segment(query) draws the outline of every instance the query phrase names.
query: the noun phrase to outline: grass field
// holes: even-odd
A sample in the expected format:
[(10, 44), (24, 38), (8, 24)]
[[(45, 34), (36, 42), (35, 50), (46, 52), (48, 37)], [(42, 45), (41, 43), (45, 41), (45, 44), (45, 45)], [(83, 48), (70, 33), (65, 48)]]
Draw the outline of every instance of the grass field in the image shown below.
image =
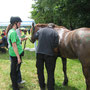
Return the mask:
[[(67, 64), (67, 73), (69, 80), (68, 86), (64, 86), (62, 85), (64, 77), (63, 74), (62, 67), (62, 63), (60, 58), (57, 59), (57, 60), (55, 72), (55, 90), (84, 90), (86, 89), (85, 80), (82, 72), (82, 68), (80, 62), (77, 60), (72, 60), (68, 59)], [(35, 54), (34, 50), (33, 52), (27, 51), (25, 51), (25, 54), (23, 58), (23, 62), (21, 67), (22, 77), (24, 81), (25, 79), (26, 83), (21, 85), (25, 87), (24, 88), (20, 90), (40, 90), (38, 82), (37, 73), (35, 65), (36, 63)], [(7, 52), (6, 54), (2, 54), (0, 51), (0, 90), (12, 90), (11, 86), (9, 85), (11, 85), (10, 74), (10, 63), (8, 51)], [(45, 78), (47, 78), (47, 74), (45, 69)], [(30, 45), (26, 45), (27, 47)]]

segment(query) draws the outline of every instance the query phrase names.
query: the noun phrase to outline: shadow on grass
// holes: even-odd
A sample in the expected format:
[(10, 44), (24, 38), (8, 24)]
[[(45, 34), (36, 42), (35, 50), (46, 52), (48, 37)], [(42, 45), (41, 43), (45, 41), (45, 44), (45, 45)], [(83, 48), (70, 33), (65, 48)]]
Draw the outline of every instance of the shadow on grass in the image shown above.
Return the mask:
[(80, 90), (76, 88), (71, 86), (63, 86), (55, 84), (55, 90)]
[[(55, 83), (55, 90), (80, 90), (76, 88), (74, 87), (68, 86), (64, 86), (56, 85)], [(29, 89), (25, 84), (24, 87), (22, 90), (30, 90), (30, 86)], [(34, 89), (36, 88), (34, 87), (33, 87)], [(32, 90), (32, 85), (31, 88)]]
[[(22, 90), (29, 90), (27, 86), (23, 84), (24, 85), (18, 85), (21, 87), (23, 87), (19, 89)], [(13, 89), (12, 85), (9, 85), (8, 89), (6, 90), (12, 90)]]

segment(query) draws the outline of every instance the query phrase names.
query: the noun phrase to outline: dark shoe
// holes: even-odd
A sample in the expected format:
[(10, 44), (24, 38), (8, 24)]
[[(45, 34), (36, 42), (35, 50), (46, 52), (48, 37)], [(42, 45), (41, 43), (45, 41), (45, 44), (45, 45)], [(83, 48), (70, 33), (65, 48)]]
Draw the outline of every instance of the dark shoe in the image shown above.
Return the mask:
[(19, 87), (13, 87), (13, 90), (20, 90)]
[(40, 89), (41, 90), (46, 90), (46, 84), (45, 87)]
[(25, 88), (23, 86), (19, 84), (18, 87), (21, 88)]
[(20, 90), (20, 88), (25, 88), (23, 86), (19, 85), (18, 84), (18, 88), (14, 87), (11, 85), (9, 86), (12, 88), (14, 89), (12, 90)]
[(42, 89), (41, 87), (40, 90), (46, 90), (47, 87), (45, 83), (45, 85)]

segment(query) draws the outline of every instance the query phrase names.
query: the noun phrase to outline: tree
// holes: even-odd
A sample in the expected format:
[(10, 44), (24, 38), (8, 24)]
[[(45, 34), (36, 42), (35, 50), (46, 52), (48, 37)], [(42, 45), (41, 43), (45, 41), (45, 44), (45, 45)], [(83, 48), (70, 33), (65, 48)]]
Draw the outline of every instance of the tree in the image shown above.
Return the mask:
[(90, 27), (90, 11), (89, 13), (90, 7), (90, 0), (39, 0), (31, 7), (33, 7), (33, 11), (30, 13), (32, 13), (32, 17), (36, 22), (37, 23), (48, 23), (52, 22), (58, 25), (62, 25), (68, 28), (72, 29), (82, 27)]

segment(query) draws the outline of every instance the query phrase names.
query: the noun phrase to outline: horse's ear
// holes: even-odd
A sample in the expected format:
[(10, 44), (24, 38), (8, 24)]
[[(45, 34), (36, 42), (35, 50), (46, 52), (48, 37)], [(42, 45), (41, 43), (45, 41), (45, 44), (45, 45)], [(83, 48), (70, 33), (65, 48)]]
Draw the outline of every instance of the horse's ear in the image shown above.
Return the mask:
[(34, 27), (34, 23), (32, 23), (33, 28)]
[(35, 27), (33, 22), (32, 25), (32, 30), (35, 31)]

